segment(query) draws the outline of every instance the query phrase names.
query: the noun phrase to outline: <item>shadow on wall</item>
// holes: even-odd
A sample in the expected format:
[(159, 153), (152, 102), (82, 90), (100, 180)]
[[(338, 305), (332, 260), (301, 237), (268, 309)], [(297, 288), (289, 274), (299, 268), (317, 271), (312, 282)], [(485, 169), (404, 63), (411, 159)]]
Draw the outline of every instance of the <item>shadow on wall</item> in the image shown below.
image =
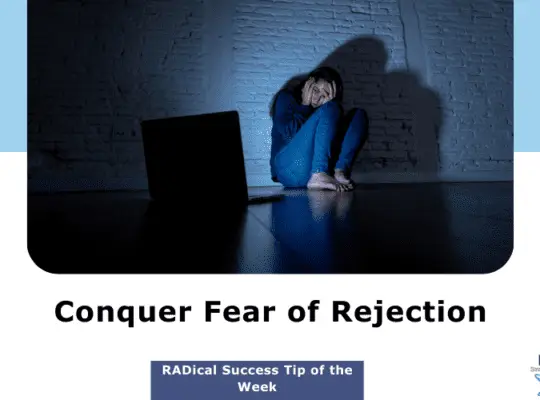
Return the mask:
[[(313, 213), (310, 195), (272, 204), (272, 231), (280, 242), (289, 244), (298, 254), (304, 254), (306, 249), (316, 248), (305, 261), (311, 272), (368, 273), (414, 273), (467, 272), (461, 270), (452, 244), (447, 207), (440, 185), (425, 185), (420, 189), (412, 184), (394, 187), (371, 185), (349, 194), (349, 211), (340, 211), (348, 216), (335, 217), (336, 209), (342, 208), (342, 198), (335, 194), (321, 194), (321, 199), (328, 211)], [(348, 41), (325, 58), (317, 67), (328, 66), (337, 70), (342, 77), (344, 89), (342, 102), (346, 113), (353, 107), (365, 109), (369, 119), (369, 136), (356, 161), (355, 172), (380, 172), (384, 174), (402, 174), (404, 183), (414, 181), (413, 173), (431, 175), (436, 178), (439, 170), (438, 144), (442, 119), (441, 101), (437, 93), (424, 86), (416, 75), (406, 70), (386, 71), (388, 53), (383, 42), (374, 36), (362, 36)], [(292, 89), (304, 83), (308, 74), (291, 77), (280, 89)], [(277, 92), (270, 104), (271, 117)]]
[(141, 120), (198, 114), (206, 105), (204, 58), (199, 55), (203, 44), (203, 4), (197, 1), (159, 2), (130, 2), (118, 1), (102, 2), (76, 0), (70, 1), (43, 0), (28, 2), (28, 175), (30, 192), (49, 192), (77, 190), (147, 189), (147, 182), (140, 128)]
[[(369, 136), (366, 144), (356, 160), (355, 170), (364, 172), (405, 173), (422, 173), (437, 176), (439, 168), (438, 144), (442, 119), (441, 101), (439, 95), (432, 90), (423, 86), (416, 75), (406, 70), (386, 71), (388, 55), (384, 42), (373, 36), (361, 36), (344, 43), (321, 62), (317, 67), (328, 66), (337, 70), (342, 77), (344, 86), (343, 105), (346, 111), (354, 107), (362, 108), (367, 112), (369, 120)], [(293, 88), (305, 81), (308, 73), (292, 77), (280, 90)], [(277, 93), (272, 99), (270, 106), (271, 117)]]

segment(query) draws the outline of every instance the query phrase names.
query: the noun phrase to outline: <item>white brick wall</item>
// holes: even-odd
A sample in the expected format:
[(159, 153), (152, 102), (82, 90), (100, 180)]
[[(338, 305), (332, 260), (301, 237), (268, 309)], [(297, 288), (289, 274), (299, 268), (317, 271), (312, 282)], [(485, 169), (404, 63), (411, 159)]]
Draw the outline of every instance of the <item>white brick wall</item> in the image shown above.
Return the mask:
[(513, 0), (416, 0), (424, 44), (427, 50), (431, 86), (440, 93), (443, 101), (444, 119), (439, 141), (441, 167), (444, 171), (474, 173), (478, 171), (489, 171), (506, 176), (513, 171)]
[[(268, 111), (273, 94), (293, 75), (307, 72), (321, 63), (337, 66), (345, 79), (345, 107), (365, 107), (371, 119), (371, 138), (361, 155), (356, 170), (367, 180), (412, 180), (436, 167), (428, 159), (437, 153), (433, 117), (414, 120), (413, 114), (424, 115), (427, 104), (435, 108), (440, 97), (443, 122), (439, 135), (441, 177), (496, 179), (512, 173), (512, 2), (500, 0), (387, 0), (383, 1), (319, 0), (282, 1), (260, 0), (135, 0), (116, 2), (98, 0), (44, 1), (30, 3), (29, 98), (29, 161), (30, 189), (146, 188), (146, 179), (139, 127), (141, 119), (206, 112), (234, 108), (240, 111), (248, 179), (251, 184), (269, 184), (270, 121)], [(419, 74), (416, 80), (407, 67)], [(224, 94), (219, 100), (212, 93)]]

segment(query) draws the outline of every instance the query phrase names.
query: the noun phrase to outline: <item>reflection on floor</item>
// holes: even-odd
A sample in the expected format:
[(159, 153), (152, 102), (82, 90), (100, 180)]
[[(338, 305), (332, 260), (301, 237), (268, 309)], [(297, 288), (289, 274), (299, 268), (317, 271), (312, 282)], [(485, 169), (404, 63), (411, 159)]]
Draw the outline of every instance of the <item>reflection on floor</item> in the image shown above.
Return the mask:
[(283, 199), (267, 203), (249, 205), (247, 210), (235, 212), (217, 195), (206, 201), (197, 201), (198, 192), (193, 194), (195, 201), (164, 209), (150, 201), (146, 192), (83, 193), (29, 196), (29, 251), (36, 264), (47, 271), (62, 273), (378, 273), (483, 273), (496, 271), (506, 263), (513, 249), (513, 183), (456, 183), (455, 184), (377, 185), (360, 186), (350, 193), (312, 192), (301, 190), (285, 190)]

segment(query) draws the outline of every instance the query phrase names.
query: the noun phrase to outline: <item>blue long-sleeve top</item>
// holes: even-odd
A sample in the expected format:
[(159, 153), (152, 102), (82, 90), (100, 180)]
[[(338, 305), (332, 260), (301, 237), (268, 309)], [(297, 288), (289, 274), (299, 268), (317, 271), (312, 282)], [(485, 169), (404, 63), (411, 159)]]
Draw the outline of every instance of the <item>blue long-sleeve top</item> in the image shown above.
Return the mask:
[(275, 157), (280, 150), (287, 145), (313, 112), (312, 106), (305, 106), (297, 101), (292, 91), (286, 90), (282, 90), (276, 97), (272, 116), (273, 124), (271, 134), (272, 141), (271, 148), (270, 164), (271, 168), (272, 180), (277, 181), (276, 173), (274, 163)]

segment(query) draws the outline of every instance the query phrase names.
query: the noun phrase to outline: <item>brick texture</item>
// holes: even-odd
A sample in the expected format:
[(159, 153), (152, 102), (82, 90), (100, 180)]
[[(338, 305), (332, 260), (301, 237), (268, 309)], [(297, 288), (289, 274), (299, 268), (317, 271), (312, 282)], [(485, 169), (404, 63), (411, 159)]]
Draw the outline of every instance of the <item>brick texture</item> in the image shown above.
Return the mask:
[(427, 51), (431, 85), (442, 97), (443, 119), (439, 139), (441, 169), (445, 171), (471, 172), (478, 171), (508, 172), (513, 170), (513, 0), (429, 0), (416, 1), (424, 45)]
[[(441, 171), (461, 173), (484, 171), (494, 177), (512, 170), (513, 151), (512, 112), (512, 2), (500, 0), (385, 0), (381, 1), (321, 0), (280, 1), (260, 0), (230, 0), (233, 18), (220, 28), (228, 34), (228, 44), (232, 85), (227, 86), (234, 108), (240, 112), (248, 180), (252, 185), (269, 183), (270, 122), (269, 109), (273, 95), (293, 76), (306, 73), (318, 65), (333, 65), (342, 73), (345, 83), (345, 108), (364, 107), (370, 118), (370, 138), (357, 163), (359, 173), (406, 174), (418, 171), (420, 152), (414, 115), (421, 115), (425, 104), (431, 104), (440, 114), (441, 121), (436, 121), (431, 133), (437, 136)], [(146, 188), (146, 180), (139, 125), (142, 119), (207, 112), (210, 108), (208, 89), (219, 91), (221, 87), (209, 87), (208, 72), (214, 68), (209, 36), (212, 6), (207, 0), (129, 0), (118, 2), (99, 0), (43, 1), (29, 3), (29, 167), (30, 189)], [(411, 20), (402, 16), (403, 1), (413, 2), (426, 61), (426, 76), (417, 78), (408, 70), (407, 47), (404, 25)]]
[(198, 0), (170, 1), (149, 1), (139, 0), (119, 1), (81, 0), (59, 1), (49, 0), (29, 3), (29, 170), (30, 188), (46, 186), (52, 190), (64, 188), (140, 188), (146, 186), (146, 179), (139, 123), (142, 119), (198, 113), (205, 108), (205, 74), (202, 54), (204, 13), (203, 2)]

